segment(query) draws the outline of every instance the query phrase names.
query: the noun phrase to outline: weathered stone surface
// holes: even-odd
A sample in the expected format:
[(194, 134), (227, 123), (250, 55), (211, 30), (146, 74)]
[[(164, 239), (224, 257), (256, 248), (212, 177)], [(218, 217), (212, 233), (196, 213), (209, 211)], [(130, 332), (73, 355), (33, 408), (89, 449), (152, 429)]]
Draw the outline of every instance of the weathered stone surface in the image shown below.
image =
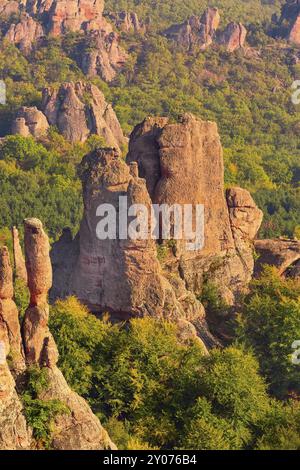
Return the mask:
[(108, 34), (107, 31), (100, 31), (92, 31), (89, 35), (90, 41), (92, 41), (93, 47), (89, 47), (81, 53), (82, 58), (80, 64), (83, 71), (89, 77), (99, 76), (105, 81), (110, 82), (114, 79), (118, 72), (124, 65), (128, 57), (124, 50), (119, 46), (119, 37), (116, 33), (112, 31)]
[(256, 262), (255, 269), (255, 274), (258, 276), (261, 272), (264, 265), (268, 265), (275, 266), (279, 271), (282, 276), (291, 277), (300, 277), (300, 240), (276, 239), (272, 239), (268, 240), (255, 240), (255, 249), (259, 257)]
[[(135, 128), (131, 136), (127, 163), (137, 161), (139, 168), (139, 174), (146, 178), (148, 189), (153, 202), (160, 204), (203, 204), (205, 212), (205, 244), (204, 249), (188, 252), (182, 242), (176, 242), (176, 247), (164, 263), (164, 268), (170, 272), (179, 272), (190, 292), (201, 293), (204, 277), (216, 283), (228, 304), (233, 304), (239, 292), (246, 288), (253, 271), (253, 254), (252, 242), (261, 219), (261, 213), (256, 207), (249, 194), (239, 189), (232, 190), (230, 194), (236, 203), (241, 204), (243, 196), (249, 207), (242, 206), (232, 207), (230, 213), (224, 195), (224, 175), (222, 150), (216, 124), (202, 121), (190, 115), (185, 115), (178, 124), (169, 124), (165, 118), (149, 118)], [(243, 230), (243, 234), (238, 232), (239, 228)]]
[(299, 0), (288, 0), (282, 7), (281, 16), (277, 22), (278, 28), (278, 35), (286, 39), (290, 42), (296, 45), (300, 45), (300, 4)]
[(12, 361), (14, 371), (17, 373), (21, 372), (24, 368), (24, 359), (22, 342), (20, 330), (18, 311), (13, 299), (14, 292), (13, 287), (13, 276), (8, 249), (5, 246), (0, 249), (0, 340), (5, 344), (7, 356), (9, 353)]
[(45, 115), (39, 110), (35, 107), (21, 107), (18, 111), (16, 117), (13, 122), (11, 130), (12, 134), (17, 134), (26, 137), (30, 135), (34, 136), (35, 138), (39, 138), (45, 135), (49, 128), (49, 124)]
[(109, 20), (114, 23), (117, 28), (122, 31), (127, 32), (144, 33), (146, 29), (145, 25), (139, 19), (138, 15), (135, 12), (121, 11), (115, 13), (111, 11), (108, 15)]
[(14, 264), (14, 273), (16, 278), (21, 280), (25, 283), (27, 284), (27, 273), (24, 256), (23, 257), (22, 249), (20, 244), (19, 233), (17, 228), (13, 226), (12, 231), (13, 246)]
[(6, 361), (1, 363), (0, 364), (0, 450), (29, 450), (31, 443), (31, 432), (28, 428), (26, 422), (23, 412), (23, 407), (15, 389), (15, 382), (12, 376)]
[(231, 22), (227, 26), (223, 32), (219, 34), (218, 39), (218, 44), (225, 46), (228, 52), (233, 52), (236, 50), (244, 47), (247, 35), (247, 30), (242, 23)]
[(52, 436), (52, 447), (56, 450), (118, 450), (105, 430), (101, 425), (99, 420), (92, 412), (85, 400), (70, 389), (59, 369), (53, 366), (48, 372), (49, 385), (46, 391), (41, 394), (39, 398), (43, 400), (58, 400), (67, 406), (69, 413), (59, 415), (55, 420), (55, 427)]
[(19, 12), (19, 3), (18, 1), (10, 0), (0, 0), (0, 16), (5, 17), (5, 18), (9, 17), (13, 14), (15, 14)]
[(197, 46), (205, 50), (213, 41), (220, 22), (220, 16), (217, 8), (208, 8), (201, 17), (195, 16), (190, 17), (187, 21), (182, 24), (172, 26), (164, 33), (167, 37), (176, 41), (181, 46), (190, 51)]
[(21, 19), (19, 23), (11, 25), (5, 36), (6, 39), (16, 45), (25, 55), (29, 54), (32, 50), (34, 46), (44, 35), (44, 33), (42, 25), (26, 14)]
[(56, 125), (60, 132), (71, 142), (84, 142), (92, 133), (103, 137), (107, 144), (119, 150), (124, 145), (126, 145), (127, 140), (124, 136), (118, 120), (111, 106), (106, 103), (103, 93), (97, 87), (92, 85), (80, 82), (76, 83), (65, 83), (57, 90), (46, 88), (43, 93), (43, 110), (51, 125)]
[(33, 364), (51, 367), (56, 364), (58, 357), (57, 350), (52, 336), (48, 328), (49, 308), (47, 298), (48, 292), (52, 285), (52, 269), (49, 254), (50, 247), (48, 238), (43, 229), (42, 223), (37, 219), (26, 219), (24, 223), (25, 243), (25, 255), (29, 289), (30, 293), (30, 304), (25, 313), (22, 329), (22, 333), (25, 351), (25, 355), (27, 364)]

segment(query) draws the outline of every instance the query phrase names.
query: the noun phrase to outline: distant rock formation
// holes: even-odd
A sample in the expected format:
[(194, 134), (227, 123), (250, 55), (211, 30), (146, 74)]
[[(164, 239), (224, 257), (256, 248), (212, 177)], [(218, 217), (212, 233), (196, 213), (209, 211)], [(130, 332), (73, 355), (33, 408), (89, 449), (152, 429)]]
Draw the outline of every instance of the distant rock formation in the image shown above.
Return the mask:
[(25, 0), (21, 3), (0, 1), (0, 14), (7, 16), (11, 13), (17, 13), (21, 16), (19, 22), (11, 25), (5, 38), (17, 46), (27, 56), (44, 36), (50, 35), (56, 37), (61, 36), (69, 32), (81, 32), (86, 44), (80, 52), (80, 59), (79, 64), (89, 76), (99, 75), (104, 80), (108, 82), (112, 81), (127, 59), (127, 55), (119, 43), (119, 36), (113, 29), (112, 25), (103, 17), (104, 0)]
[(247, 30), (242, 23), (231, 22), (227, 26), (224, 31), (220, 33), (217, 40), (219, 45), (225, 46), (228, 52), (234, 52), (235, 50), (243, 48), (245, 44), (247, 34)]
[(50, 124), (56, 126), (66, 139), (72, 142), (84, 142), (91, 134), (95, 134), (104, 138), (106, 144), (120, 150), (127, 142), (112, 106), (106, 103), (103, 93), (95, 85), (86, 84), (82, 82), (76, 83), (66, 83), (60, 86), (59, 90), (47, 88), (43, 92), (43, 98), (42, 109)]
[(11, 131), (14, 136), (14, 134), (21, 135), (27, 138), (30, 134), (36, 138), (40, 138), (46, 134), (49, 128), (49, 124), (45, 115), (39, 110), (35, 107), (21, 107), (18, 111), (12, 125)]
[(121, 11), (116, 13), (112, 12), (108, 13), (107, 18), (120, 30), (126, 32), (143, 33), (146, 31), (146, 27), (144, 23), (140, 21), (138, 16), (135, 12)]
[(289, 277), (300, 278), (300, 240), (276, 239), (272, 239), (268, 240), (255, 240), (255, 249), (258, 256), (255, 267), (255, 275), (258, 276), (261, 274), (264, 265), (269, 265), (277, 268), (282, 276)]
[[(22, 405), (17, 392), (15, 377), (25, 370), (25, 365), (22, 346), (24, 343), (25, 360), (27, 366), (46, 368), (48, 383), (44, 390), (39, 392), (38, 399), (42, 401), (56, 400), (66, 407), (67, 412), (56, 415), (50, 437), (51, 441), (51, 448), (55, 450), (115, 450), (116, 448), (96, 417), (83, 399), (71, 390), (57, 366), (58, 354), (56, 346), (48, 327), (49, 306), (47, 300), (48, 291), (52, 283), (52, 270), (49, 255), (50, 245), (41, 222), (36, 219), (27, 219), (24, 223), (26, 264), (30, 294), (30, 303), (26, 311), (23, 323), (21, 336), (17, 310), (11, 299), (13, 295), (12, 272), (9, 261), (9, 256), (7, 248), (0, 249), (0, 401), (0, 450), (17, 450), (35, 448), (35, 439), (26, 423)], [(22, 368), (15, 368), (16, 352), (22, 360)], [(13, 366), (8, 366), (6, 358), (10, 354)], [(23, 390), (26, 381), (22, 378), (19, 388)]]
[(164, 35), (170, 39), (176, 41), (178, 45), (191, 52), (196, 48), (200, 48), (200, 50), (204, 50), (211, 45), (214, 44), (224, 45), (230, 53), (237, 49), (244, 47), (247, 31), (245, 27), (240, 23), (230, 23), (222, 33), (218, 30), (221, 18), (217, 8), (208, 8), (201, 17), (193, 15), (183, 23), (178, 25), (173, 25), (164, 32)]
[(37, 44), (40, 39), (44, 37), (44, 31), (42, 25), (26, 14), (21, 19), (19, 23), (11, 25), (4, 38), (17, 46), (18, 46), (21, 51), (24, 55), (28, 55), (32, 50), (34, 45)]

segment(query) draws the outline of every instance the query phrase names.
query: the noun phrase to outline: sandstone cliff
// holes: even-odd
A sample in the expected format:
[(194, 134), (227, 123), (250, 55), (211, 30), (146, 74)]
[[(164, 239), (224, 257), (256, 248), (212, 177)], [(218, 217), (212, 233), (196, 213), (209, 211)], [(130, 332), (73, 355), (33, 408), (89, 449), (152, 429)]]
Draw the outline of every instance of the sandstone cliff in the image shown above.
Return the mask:
[(300, 241), (296, 240), (280, 239), (275, 239), (271, 240), (257, 240), (255, 243), (255, 249), (258, 256), (255, 267), (255, 274), (258, 276), (261, 272), (265, 264), (267, 265), (273, 266), (277, 268), (282, 276), (300, 278)]

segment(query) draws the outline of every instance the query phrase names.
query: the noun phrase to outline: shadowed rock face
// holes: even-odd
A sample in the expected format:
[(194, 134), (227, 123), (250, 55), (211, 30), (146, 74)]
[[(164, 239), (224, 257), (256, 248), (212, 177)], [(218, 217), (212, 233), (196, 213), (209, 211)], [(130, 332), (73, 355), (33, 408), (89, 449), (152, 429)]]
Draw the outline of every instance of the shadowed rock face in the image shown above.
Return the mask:
[(133, 12), (121, 11), (116, 13), (110, 12), (108, 15), (109, 20), (114, 23), (117, 28), (122, 31), (127, 32), (143, 33), (146, 29), (145, 25), (140, 21), (138, 15)]
[(280, 274), (287, 277), (291, 277), (300, 278), (300, 241), (296, 240), (278, 239), (271, 240), (255, 240), (255, 249), (259, 257), (256, 262), (255, 273), (258, 276), (261, 272), (264, 265), (269, 265), (274, 266), (278, 269)]
[(281, 16), (278, 22), (278, 34), (282, 37), (286, 39), (290, 42), (296, 45), (300, 45), (300, 4), (299, 0), (287, 0), (285, 4), (282, 7)]
[(123, 134), (121, 127), (111, 105), (107, 104), (103, 94), (96, 86), (79, 82), (77, 83), (65, 83), (57, 90), (46, 88), (43, 93), (43, 101), (42, 108), (50, 124), (56, 126), (66, 139), (72, 142), (84, 142), (92, 133), (103, 137), (107, 144), (119, 150), (127, 141)]

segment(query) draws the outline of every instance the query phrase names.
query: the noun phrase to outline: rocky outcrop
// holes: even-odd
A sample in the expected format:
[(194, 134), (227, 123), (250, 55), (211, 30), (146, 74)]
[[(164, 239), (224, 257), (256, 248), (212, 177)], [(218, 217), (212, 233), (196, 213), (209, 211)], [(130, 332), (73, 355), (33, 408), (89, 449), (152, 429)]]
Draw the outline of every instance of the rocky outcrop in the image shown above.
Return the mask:
[(178, 25), (174, 25), (165, 31), (164, 35), (170, 39), (176, 41), (179, 46), (191, 52), (196, 49), (204, 50), (212, 44), (225, 46), (228, 52), (233, 52), (239, 48), (243, 48), (246, 40), (247, 32), (246, 28), (240, 23), (231, 23), (227, 25), (224, 31), (219, 31), (219, 26), (221, 18), (217, 8), (208, 8), (201, 17), (197, 16), (192, 16), (183, 23)]
[[(224, 195), (224, 179), (223, 154), (216, 123), (202, 121), (190, 115), (185, 115), (178, 124), (170, 124), (166, 118), (149, 118), (135, 128), (131, 136), (127, 163), (135, 161), (139, 164), (139, 175), (146, 178), (148, 190), (153, 202), (157, 204), (200, 204), (204, 206), (205, 215), (204, 220), (204, 248), (189, 252), (181, 242), (177, 242), (172, 254), (165, 262), (165, 269), (171, 272), (179, 272), (190, 292), (201, 293), (203, 282), (208, 278), (219, 286), (220, 290), (228, 303), (234, 303), (240, 292), (246, 288), (253, 273), (253, 240), (261, 222), (262, 214), (256, 207), (249, 193), (239, 189), (235, 189), (228, 193), (228, 205)], [(242, 206), (245, 201), (248, 205)]]
[(47, 134), (49, 128), (49, 124), (47, 119), (45, 115), (39, 110), (35, 107), (23, 107), (19, 109), (13, 122), (11, 130), (12, 134), (23, 135), (21, 136), (27, 137), (30, 135), (34, 136), (35, 138), (39, 138)]
[(276, 267), (282, 276), (289, 277), (300, 278), (300, 240), (276, 239), (272, 239), (268, 240), (255, 240), (255, 247), (258, 257), (255, 267), (255, 275), (259, 276), (263, 269), (264, 265), (268, 265)]
[(242, 23), (231, 22), (227, 26), (223, 32), (218, 36), (218, 43), (223, 46), (225, 46), (227, 51), (231, 53), (238, 49), (243, 48), (245, 44), (247, 35), (247, 30)]
[(24, 370), (24, 358), (22, 342), (20, 331), (18, 310), (13, 299), (14, 292), (13, 287), (13, 274), (11, 266), (9, 253), (7, 248), (5, 247), (0, 248), (0, 339), (5, 346), (6, 350), (6, 356), (10, 355), (13, 370), (17, 374)]
[(39, 394), (38, 399), (43, 400), (57, 400), (65, 406), (68, 412), (59, 414), (55, 419), (54, 428), (51, 435), (51, 448), (58, 450), (93, 450), (116, 449), (106, 432), (102, 427), (98, 419), (92, 412), (86, 402), (69, 388), (62, 374), (56, 366), (58, 355), (56, 346), (48, 327), (49, 307), (47, 301), (48, 292), (52, 284), (52, 269), (49, 254), (49, 241), (40, 221), (36, 219), (28, 219), (24, 221), (26, 266), (28, 277), (28, 285), (30, 292), (30, 304), (25, 314), (22, 331), (26, 360), (27, 365), (33, 365), (41, 367), (47, 367), (47, 373), (48, 383), (46, 389)]
[[(105, 81), (110, 82), (114, 79), (118, 71), (123, 67), (129, 57), (119, 45), (119, 37), (116, 33), (112, 31), (108, 34), (100, 30), (101, 31), (93, 31), (89, 33), (89, 39), (87, 47), (84, 46), (82, 51), (80, 51), (80, 58), (81, 56), (80, 66), (85, 74), (90, 77), (99, 76)], [(91, 43), (93, 47), (89, 47)]]
[(20, 279), (21, 280), (27, 285), (27, 272), (25, 262), (20, 243), (18, 228), (14, 227), (13, 226), (12, 231), (13, 248), (14, 264), (14, 274), (16, 279)]
[(217, 29), (218, 29), (220, 21), (220, 16), (217, 8), (208, 8), (201, 17), (195, 16), (190, 17), (187, 21), (182, 24), (173, 26), (166, 30), (164, 34), (169, 38), (176, 41), (180, 46), (190, 51), (197, 46), (203, 49), (207, 48), (213, 41)]
[(69, 83), (63, 84), (58, 90), (46, 88), (43, 92), (43, 110), (50, 124), (56, 126), (66, 139), (72, 142), (84, 142), (90, 135), (95, 134), (102, 137), (107, 145), (111, 146), (119, 150), (127, 143), (117, 118), (111, 105), (107, 104), (103, 94), (96, 86), (80, 82), (76, 83)]
[(6, 18), (7, 18), (14, 14), (18, 14), (20, 5), (18, 1), (16, 0), (0, 0), (0, 16)]
[(44, 35), (43, 26), (28, 15), (26, 14), (21, 18), (20, 22), (16, 24), (12, 24), (5, 35), (5, 39), (18, 46), (23, 54), (28, 55), (32, 50), (34, 46)]
[(287, 40), (293, 44), (298, 45), (300, 44), (300, 4), (299, 0), (287, 0), (285, 4), (282, 7), (281, 16), (277, 22), (277, 31), (274, 32), (279, 36)]
[(146, 30), (144, 23), (140, 21), (138, 16), (135, 12), (121, 11), (115, 13), (111, 11), (108, 15), (108, 19), (120, 30), (127, 33), (129, 32), (140, 33), (144, 33)]

